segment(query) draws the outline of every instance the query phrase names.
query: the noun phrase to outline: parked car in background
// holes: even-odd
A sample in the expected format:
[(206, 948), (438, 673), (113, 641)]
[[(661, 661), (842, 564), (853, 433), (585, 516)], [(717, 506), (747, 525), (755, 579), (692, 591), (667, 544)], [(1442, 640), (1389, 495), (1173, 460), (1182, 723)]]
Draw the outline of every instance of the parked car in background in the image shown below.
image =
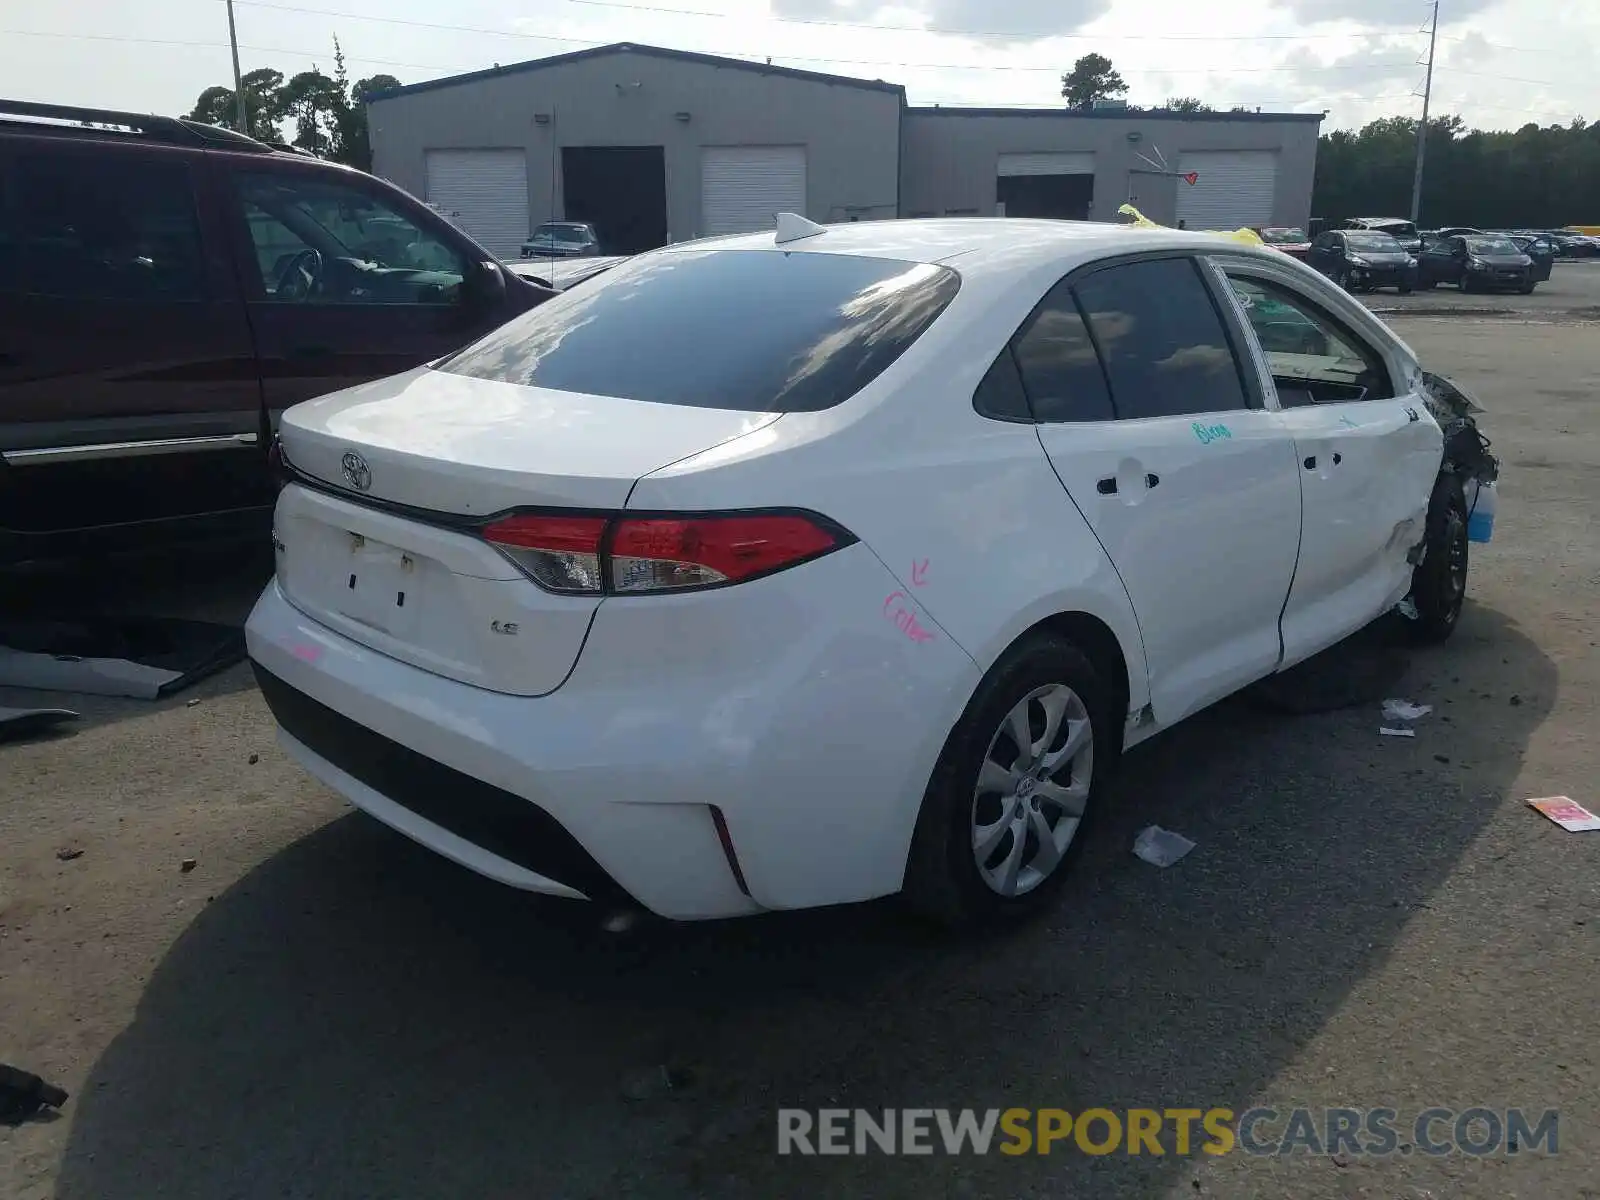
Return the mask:
[(784, 213), (773, 232), (671, 246), (635, 257), (430, 366), (299, 406), (284, 417), (277, 570), (246, 625), (250, 658), (288, 754), (359, 807), (458, 863), (511, 886), (690, 920), (852, 902), (897, 893), (952, 924), (1023, 918), (1058, 894), (1122, 750), (1339, 641), (1411, 596), (1416, 636), (1441, 641), (1455, 628), (1467, 586), (1469, 497), (1496, 471), (1468, 412), (1364, 306), (1277, 252), (1200, 233), (1025, 219), (815, 223)]
[(1503, 234), (1520, 250), (1529, 257), (1532, 263), (1531, 277), (1534, 282), (1548, 281), (1551, 277), (1555, 259), (1560, 256), (1559, 248), (1550, 238), (1540, 235)]
[(1415, 223), (1401, 218), (1373, 217), (1362, 217), (1347, 220), (1344, 224), (1344, 228), (1385, 233), (1394, 238), (1408, 253), (1415, 254), (1422, 248), (1422, 240)]
[(277, 413), (302, 400), (438, 358), (553, 295), (553, 291), (510, 275), (471, 239), (400, 189), (361, 172), (188, 120), (0, 100), (0, 564), (121, 551), (141, 542), (264, 533), (276, 489), (266, 463)]
[(541, 286), (560, 291), (565, 291), (627, 260), (627, 256), (593, 256), (574, 259), (538, 260), (525, 260), (506, 264), (508, 271)]
[(1373, 290), (1384, 287), (1395, 287), (1403, 294), (1409, 294), (1417, 282), (1417, 260), (1390, 234), (1374, 230), (1345, 229), (1325, 232), (1312, 243), (1307, 259), (1310, 265), (1342, 287), (1354, 291)]
[(1600, 256), (1600, 237), (1570, 230), (1545, 230), (1536, 232), (1542, 233), (1556, 242), (1561, 248), (1564, 256), (1576, 258), (1589, 258)]
[(1303, 229), (1296, 227), (1276, 227), (1266, 226), (1254, 228), (1256, 232), (1268, 246), (1299, 259), (1304, 260), (1308, 257), (1312, 240)]
[(1457, 226), (1458, 227), (1443, 227), (1427, 232), (1425, 236), (1433, 240), (1440, 240), (1458, 236), (1477, 235), (1481, 234), (1485, 231), (1477, 228)]
[(1445, 236), (1431, 243), (1420, 257), (1420, 286), (1431, 289), (1441, 283), (1453, 283), (1462, 291), (1485, 290), (1514, 290), (1530, 295), (1536, 288), (1533, 260), (1507, 237), (1487, 234)]
[(529, 239), (521, 245), (520, 258), (564, 258), (599, 255), (600, 243), (594, 227), (587, 222), (545, 222), (535, 229)]

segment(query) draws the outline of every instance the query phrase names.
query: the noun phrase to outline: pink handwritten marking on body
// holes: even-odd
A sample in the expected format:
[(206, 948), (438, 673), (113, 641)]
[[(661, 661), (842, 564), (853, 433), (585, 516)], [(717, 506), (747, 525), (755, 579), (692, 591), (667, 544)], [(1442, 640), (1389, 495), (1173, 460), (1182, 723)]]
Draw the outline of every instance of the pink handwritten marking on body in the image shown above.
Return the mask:
[(296, 644), (290, 648), (296, 658), (309, 663), (316, 663), (322, 655), (322, 650), (314, 645), (302, 644)]
[(920, 624), (915, 615), (904, 603), (909, 599), (904, 591), (896, 590), (886, 597), (883, 607), (883, 615), (913, 642), (924, 643), (933, 640), (935, 635)]
[(913, 562), (911, 570), (911, 581), (913, 586), (920, 587), (925, 584), (929, 560), (925, 558), (919, 562)]

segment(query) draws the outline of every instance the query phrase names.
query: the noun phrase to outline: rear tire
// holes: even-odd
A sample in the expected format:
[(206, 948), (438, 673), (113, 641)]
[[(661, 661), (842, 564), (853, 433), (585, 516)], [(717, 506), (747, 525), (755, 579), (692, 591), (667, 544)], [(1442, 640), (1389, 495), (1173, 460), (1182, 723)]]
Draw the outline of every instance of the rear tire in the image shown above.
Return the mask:
[[(1095, 805), (1120, 751), (1120, 721), (1112, 690), (1085, 654), (1060, 634), (1040, 633), (1018, 643), (987, 673), (949, 736), (927, 787), (909, 855), (902, 899), (916, 911), (953, 930), (1016, 923), (1041, 911), (1051, 902), (1082, 848)], [(1013, 731), (1019, 710), (1028, 722), (1028, 748)]]
[(1417, 611), (1417, 619), (1409, 623), (1409, 631), (1415, 641), (1426, 644), (1440, 643), (1449, 638), (1458, 623), (1465, 598), (1469, 564), (1468, 514), (1461, 480), (1453, 474), (1442, 474), (1436, 482), (1428, 510), (1424, 557), (1414, 570), (1411, 597)]

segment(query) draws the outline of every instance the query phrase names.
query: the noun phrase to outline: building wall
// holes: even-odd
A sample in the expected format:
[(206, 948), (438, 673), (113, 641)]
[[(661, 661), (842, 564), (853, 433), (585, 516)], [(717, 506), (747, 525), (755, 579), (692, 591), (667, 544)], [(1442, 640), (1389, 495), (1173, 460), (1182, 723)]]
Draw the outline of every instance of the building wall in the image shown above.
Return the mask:
[[(894, 217), (898, 201), (901, 98), (899, 91), (870, 89), (625, 52), (530, 68), (382, 98), (368, 106), (375, 172), (426, 200), (425, 152), (430, 149), (524, 148), (528, 164), (530, 225), (563, 216), (559, 148), (573, 146), (663, 146), (665, 159), (669, 237), (686, 241), (700, 234), (700, 149), (708, 145), (805, 145), (807, 149), (807, 216), (820, 222)], [(549, 124), (537, 124), (534, 114), (552, 114)]]
[(1277, 150), (1279, 158), (1272, 224), (1305, 226), (1309, 220), (1319, 125), (1315, 120), (1273, 120), (1254, 114), (1220, 114), (1210, 119), (1182, 119), (1144, 114), (1111, 117), (1063, 112), (963, 112), (957, 109), (910, 109), (906, 111), (902, 155), (902, 215), (995, 214), (998, 161), (1002, 153), (1091, 151), (1095, 157), (1095, 191), (1091, 219), (1117, 222), (1117, 208), (1130, 201), (1154, 222), (1175, 223), (1177, 187), (1186, 185), (1174, 178), (1130, 173), (1146, 165), (1135, 156), (1157, 147), (1174, 170), (1183, 152), (1209, 150)]

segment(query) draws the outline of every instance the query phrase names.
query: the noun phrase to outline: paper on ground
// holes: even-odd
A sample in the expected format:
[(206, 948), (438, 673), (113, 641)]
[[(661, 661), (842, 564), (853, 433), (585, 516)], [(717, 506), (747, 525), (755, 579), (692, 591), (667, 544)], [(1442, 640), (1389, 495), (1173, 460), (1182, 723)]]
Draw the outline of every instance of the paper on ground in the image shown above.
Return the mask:
[(1553, 797), (1530, 799), (1525, 803), (1569, 831), (1600, 830), (1600, 818), (1568, 797)]
[(1380, 727), (1380, 734), (1384, 736), (1410, 738), (1415, 737), (1415, 731), (1408, 728), (1402, 728)]
[(1174, 864), (1195, 848), (1196, 843), (1175, 832), (1152, 825), (1142, 830), (1136, 838), (1132, 851), (1144, 861), (1158, 867), (1167, 867)]
[(1383, 701), (1382, 714), (1385, 720), (1409, 721), (1418, 719), (1432, 712), (1432, 706), (1416, 704), (1404, 699), (1390, 698)]

